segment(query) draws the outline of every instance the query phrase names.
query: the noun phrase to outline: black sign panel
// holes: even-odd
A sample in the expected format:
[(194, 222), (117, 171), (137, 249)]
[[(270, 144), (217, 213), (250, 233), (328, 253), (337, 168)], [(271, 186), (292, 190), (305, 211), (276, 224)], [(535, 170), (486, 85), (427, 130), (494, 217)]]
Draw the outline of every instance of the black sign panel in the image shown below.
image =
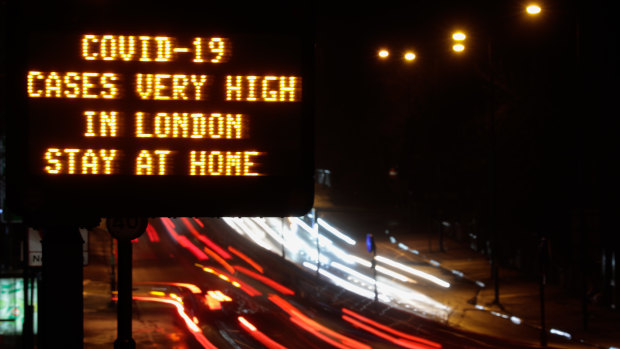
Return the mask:
[(312, 35), (303, 11), (296, 8), (281, 9), (188, 6), (183, 9), (106, 5), (11, 9), (22, 24), (15, 26), (9, 47), (13, 53), (11, 87), (9, 162), (10, 186), (15, 189), (9, 199), (27, 215), (42, 216), (53, 214), (160, 216), (300, 215), (310, 208), (313, 199), (312, 114)]

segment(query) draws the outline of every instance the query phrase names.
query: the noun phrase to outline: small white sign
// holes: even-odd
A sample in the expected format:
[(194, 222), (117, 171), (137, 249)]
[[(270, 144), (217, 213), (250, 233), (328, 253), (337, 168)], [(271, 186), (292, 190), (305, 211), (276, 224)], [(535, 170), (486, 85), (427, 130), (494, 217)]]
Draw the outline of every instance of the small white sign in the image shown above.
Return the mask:
[(88, 236), (89, 238), (88, 230), (84, 228), (79, 228), (80, 232), (83, 242), (82, 248), (83, 252), (83, 264), (84, 266), (88, 265), (88, 255), (89, 243)]
[(37, 230), (32, 228), (28, 228), (28, 266), (42, 266), (42, 244), (41, 242), (42, 238), (40, 232)]
[[(28, 265), (33, 267), (42, 266), (42, 237), (40, 231), (32, 228), (28, 228)], [(80, 227), (80, 233), (83, 240), (83, 265), (88, 265), (88, 230)]]

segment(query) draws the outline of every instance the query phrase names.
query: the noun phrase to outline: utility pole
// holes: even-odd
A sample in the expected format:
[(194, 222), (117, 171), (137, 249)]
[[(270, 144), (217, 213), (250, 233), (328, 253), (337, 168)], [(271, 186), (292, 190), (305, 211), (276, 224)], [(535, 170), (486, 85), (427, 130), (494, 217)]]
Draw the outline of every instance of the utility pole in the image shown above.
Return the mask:
[(374, 289), (374, 299), (376, 303), (378, 300), (378, 288), (377, 284), (376, 261), (376, 246), (375, 242), (374, 237), (372, 234), (368, 233), (366, 237), (366, 243), (368, 252), (372, 253), (372, 257), (371, 266), (373, 271)]
[(541, 239), (539, 247), (539, 255), (540, 277), (539, 281), (540, 299), (540, 319), (541, 323), (540, 344), (543, 348), (547, 346), (547, 337), (545, 307), (545, 290), (547, 274), (547, 270), (549, 255), (549, 247), (547, 238), (543, 236)]
[[(39, 320), (39, 337), (38, 342), (40, 348), (83, 348), (83, 241), (77, 225), (59, 225), (49, 225), (40, 229), (43, 233), (42, 245), (43, 249), (42, 277)], [(62, 314), (63, 321), (59, 321), (59, 314)]]

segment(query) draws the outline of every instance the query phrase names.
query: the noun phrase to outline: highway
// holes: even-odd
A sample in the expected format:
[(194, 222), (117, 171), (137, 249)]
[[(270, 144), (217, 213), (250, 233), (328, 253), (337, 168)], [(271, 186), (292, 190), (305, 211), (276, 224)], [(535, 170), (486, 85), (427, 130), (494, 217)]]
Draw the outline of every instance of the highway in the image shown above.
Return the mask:
[[(250, 257), (243, 246), (233, 246), (215, 242), (206, 233), (209, 229), (208, 224), (220, 223), (187, 218), (171, 219), (163, 218), (153, 222), (145, 235), (134, 244), (134, 299), (138, 302), (153, 302), (166, 303), (178, 308), (178, 315), (187, 324), (187, 330), (203, 348), (255, 348), (263, 346), (269, 348), (390, 348), (394, 346), (389, 339), (417, 348), (439, 348), (440, 344), (403, 333), (393, 333), (367, 323), (368, 319), (350, 309), (325, 309), (324, 305), (318, 305), (297, 296), (296, 286), (286, 285), (286, 275), (269, 275), (270, 263)], [(371, 332), (360, 330), (359, 325), (369, 328)]]
[(382, 245), (376, 257), (376, 284), (371, 259), (363, 237), (345, 233), (321, 218), (315, 223), (311, 215), (304, 217), (269, 218), (160, 218), (151, 220), (146, 233), (133, 243), (134, 306), (142, 316), (153, 316), (152, 322), (159, 322), (188, 348), (420, 348), (525, 348), (536, 345), (521, 342), (520, 338), (536, 338), (536, 330), (520, 324), (520, 319), (467, 304), (467, 300), (481, 285), (456, 271), (445, 270), (421, 258), (401, 243), (390, 249)]

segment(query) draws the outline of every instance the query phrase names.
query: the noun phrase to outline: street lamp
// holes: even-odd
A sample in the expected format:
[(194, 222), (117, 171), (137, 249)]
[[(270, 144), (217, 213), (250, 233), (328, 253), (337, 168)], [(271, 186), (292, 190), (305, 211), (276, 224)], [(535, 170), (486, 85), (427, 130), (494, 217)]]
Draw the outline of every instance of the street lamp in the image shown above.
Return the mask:
[(382, 59), (387, 59), (385, 58), (389, 57), (389, 51), (385, 49), (381, 49), (380, 51), (379, 49), (378, 56)]
[(454, 49), (452, 50), (459, 53), (464, 51), (465, 50), (465, 46), (464, 45), (459, 43), (460, 44), (457, 44), (453, 45), (452, 49)]
[[(490, 38), (487, 45), (488, 54), (490, 97), (490, 123), (489, 136), (490, 140), (489, 145), (490, 150), (489, 159), (490, 180), (489, 217), (489, 228), (491, 235), (491, 274), (494, 284), (494, 299), (492, 303), (501, 307), (499, 296), (499, 258), (498, 254), (499, 246), (499, 241), (498, 232), (496, 224), (496, 214), (497, 210), (496, 203), (496, 150), (497, 152), (495, 123), (496, 119), (495, 111), (497, 99), (495, 95), (495, 68), (493, 62), (493, 39)], [(546, 269), (548, 261), (548, 242), (544, 237), (541, 242), (540, 253), (540, 261), (541, 273), (539, 289), (540, 289), (540, 311), (541, 325), (540, 340), (541, 346), (546, 347), (547, 343), (547, 331), (545, 315), (545, 295)], [(466, 35), (462, 32), (453, 32), (452, 37), (453, 43), (452, 50), (458, 53), (464, 51), (465, 47), (463, 44), (466, 39)], [(541, 14), (542, 9), (537, 3), (530, 3), (524, 8), (527, 15), (531, 17), (535, 17)], [(477, 294), (468, 302), (475, 303)], [(583, 319), (588, 319), (585, 315)]]
[(404, 55), (403, 58), (404, 56), (405, 61), (410, 62), (416, 59), (416, 55), (415, 53), (411, 51), (407, 51)]
[(534, 3), (530, 4), (526, 7), (526, 12), (531, 16), (535, 16), (540, 14), (542, 10), (540, 6), (538, 4)]
[(452, 36), (453, 40), (460, 41), (464, 41), (466, 39), (466, 35), (464, 33), (460, 32), (454, 32)]
[(465, 48), (464, 42), (466, 38), (466, 36), (463, 32), (459, 31), (458, 32), (454, 32), (452, 35), (452, 40), (456, 43), (452, 46), (452, 50), (458, 53), (464, 52)]

